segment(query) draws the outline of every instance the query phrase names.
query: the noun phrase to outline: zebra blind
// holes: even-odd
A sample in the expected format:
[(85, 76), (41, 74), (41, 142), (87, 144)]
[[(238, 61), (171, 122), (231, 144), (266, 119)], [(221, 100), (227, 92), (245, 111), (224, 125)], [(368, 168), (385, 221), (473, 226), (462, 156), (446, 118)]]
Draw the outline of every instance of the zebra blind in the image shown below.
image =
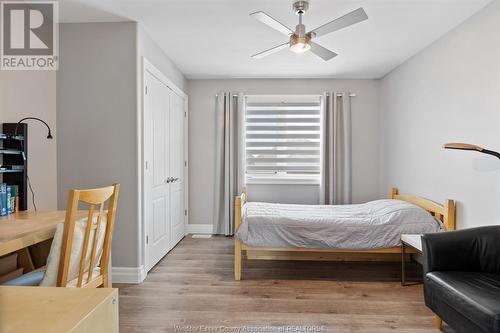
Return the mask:
[(248, 103), (246, 110), (245, 138), (246, 162), (246, 179), (247, 183), (268, 182), (288, 183), (293, 182), (319, 183), (320, 178), (320, 160), (321, 156), (320, 137), (320, 106), (319, 101), (315, 103), (288, 103), (284, 104), (260, 103)]

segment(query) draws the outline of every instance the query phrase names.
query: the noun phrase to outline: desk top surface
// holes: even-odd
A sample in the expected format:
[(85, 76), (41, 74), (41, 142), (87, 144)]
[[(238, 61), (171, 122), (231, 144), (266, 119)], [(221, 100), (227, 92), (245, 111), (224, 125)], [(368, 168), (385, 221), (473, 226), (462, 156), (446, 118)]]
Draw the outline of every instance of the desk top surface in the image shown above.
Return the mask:
[(422, 246), (421, 239), (422, 235), (420, 234), (402, 234), (401, 237), (401, 241), (411, 246), (421, 252), (422, 252)]
[(109, 288), (84, 289), (78, 288), (32, 287), (0, 286), (0, 331), (5, 333), (16, 332), (67, 332), (74, 328), (98, 306), (110, 298), (114, 305), (118, 303), (117, 289)]
[(9, 241), (20, 238), (32, 233), (49, 229), (55, 229), (55, 226), (59, 223), (64, 222), (65, 218), (65, 211), (47, 211), (41, 212), (24, 211), (0, 217), (0, 243)]

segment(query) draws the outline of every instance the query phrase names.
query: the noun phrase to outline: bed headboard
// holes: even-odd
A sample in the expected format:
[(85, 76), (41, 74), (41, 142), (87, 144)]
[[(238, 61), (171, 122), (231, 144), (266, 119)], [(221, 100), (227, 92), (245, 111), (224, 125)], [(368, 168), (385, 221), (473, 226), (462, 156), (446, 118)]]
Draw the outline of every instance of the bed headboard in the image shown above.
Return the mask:
[(424, 209), (432, 215), (443, 222), (446, 231), (455, 230), (456, 227), (455, 222), (455, 202), (449, 199), (442, 205), (421, 197), (406, 195), (399, 194), (397, 188), (391, 188), (390, 193), (390, 198), (393, 199), (405, 201), (411, 203)]

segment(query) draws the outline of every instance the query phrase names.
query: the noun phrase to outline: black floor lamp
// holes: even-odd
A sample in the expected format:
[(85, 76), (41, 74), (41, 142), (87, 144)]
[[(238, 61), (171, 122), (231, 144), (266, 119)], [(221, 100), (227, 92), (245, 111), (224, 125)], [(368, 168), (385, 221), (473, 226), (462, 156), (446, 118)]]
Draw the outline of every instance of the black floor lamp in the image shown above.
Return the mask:
[(464, 150), (475, 151), (486, 154), (490, 155), (495, 156), (500, 159), (500, 153), (495, 151), (489, 150), (475, 145), (463, 143), (446, 143), (442, 148), (449, 149)]

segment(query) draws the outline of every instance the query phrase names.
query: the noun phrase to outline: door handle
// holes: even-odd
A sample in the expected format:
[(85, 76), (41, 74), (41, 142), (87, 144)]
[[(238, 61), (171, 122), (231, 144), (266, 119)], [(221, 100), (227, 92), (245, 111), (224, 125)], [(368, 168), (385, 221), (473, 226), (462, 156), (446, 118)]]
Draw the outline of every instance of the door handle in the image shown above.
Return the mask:
[(166, 179), (165, 179), (164, 183), (171, 183), (175, 182), (179, 180), (179, 178), (169, 177)]

